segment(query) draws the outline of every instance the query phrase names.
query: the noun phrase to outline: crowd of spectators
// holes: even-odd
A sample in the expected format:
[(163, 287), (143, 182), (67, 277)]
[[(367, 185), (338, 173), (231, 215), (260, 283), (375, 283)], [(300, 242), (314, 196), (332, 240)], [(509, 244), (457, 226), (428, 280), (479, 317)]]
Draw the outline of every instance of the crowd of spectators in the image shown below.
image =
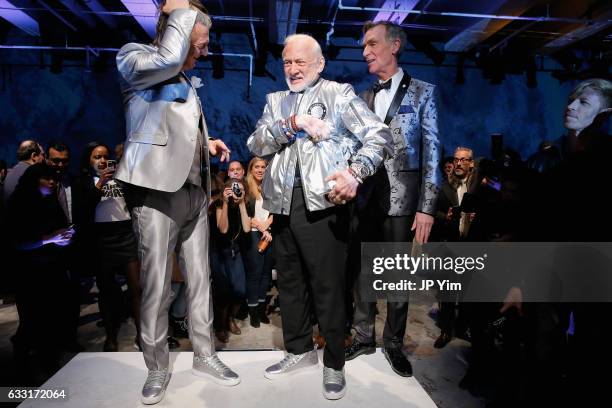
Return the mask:
[[(10, 169), (0, 160), (1, 221), (3, 225), (3, 248), (11, 248), (3, 259), (11, 259), (11, 275), (2, 276), (3, 285), (15, 294), (20, 326), (11, 340), (17, 357), (39, 356), (53, 369), (62, 350), (81, 351), (77, 336), (82, 280), (95, 278), (102, 324), (106, 332), (104, 351), (118, 351), (117, 333), (126, 316), (132, 316), (138, 330), (140, 302), (139, 267), (137, 246), (121, 184), (112, 177), (123, 147), (90, 142), (82, 152), (77, 174), (70, 173), (71, 149), (60, 141), (49, 142), (46, 151), (38, 141), (26, 140), (19, 145), (16, 155), (18, 162)], [(523, 161), (517, 152), (496, 143), (490, 156), (477, 158), (470, 147), (460, 146), (440, 164), (444, 178), (437, 204), (431, 241), (463, 242), (605, 241), (610, 228), (606, 202), (594, 196), (603, 189), (610, 146), (605, 127), (609, 109), (578, 124), (566, 123), (569, 133), (558, 140), (543, 142), (535, 153)], [(433, 346), (443, 349), (455, 336), (471, 341), (472, 350), (469, 368), (459, 386), (476, 393), (483, 389), (493, 389), (493, 399), (511, 404), (530, 400), (549, 405), (593, 387), (594, 378), (582, 376), (590, 361), (610, 353), (595, 346), (610, 338), (609, 304), (521, 304), (521, 287), (513, 287), (500, 304), (440, 301), (435, 314), (440, 333)], [(210, 260), (212, 272), (215, 332), (218, 341), (225, 344), (231, 335), (242, 334), (236, 319), (247, 319), (254, 329), (269, 323), (267, 307), (273, 266), (274, 218), (262, 206), (261, 186), (267, 165), (266, 160), (255, 156), (246, 166), (238, 161), (230, 162), (226, 171), (216, 171), (212, 176), (210, 211)], [(179, 264), (174, 265), (170, 335), (188, 337), (189, 318), (184, 303), (185, 289)], [(593, 90), (599, 93), (601, 102), (611, 107), (612, 93), (606, 82), (591, 81), (571, 95), (565, 121), (581, 120), (580, 101)], [(122, 282), (127, 283), (127, 294), (122, 291)], [(138, 333), (133, 345), (139, 347)], [(170, 345), (177, 343), (169, 336)]]

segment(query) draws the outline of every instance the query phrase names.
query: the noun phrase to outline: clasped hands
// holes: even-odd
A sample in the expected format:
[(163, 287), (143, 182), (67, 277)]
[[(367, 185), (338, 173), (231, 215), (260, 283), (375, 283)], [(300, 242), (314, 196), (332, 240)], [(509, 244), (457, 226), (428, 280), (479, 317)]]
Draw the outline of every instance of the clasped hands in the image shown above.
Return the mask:
[(300, 115), (295, 115), (295, 123), (300, 131), (301, 130), (306, 132), (311, 140), (315, 143), (329, 138), (331, 131), (328, 123), (322, 120), (310, 115), (306, 114)]

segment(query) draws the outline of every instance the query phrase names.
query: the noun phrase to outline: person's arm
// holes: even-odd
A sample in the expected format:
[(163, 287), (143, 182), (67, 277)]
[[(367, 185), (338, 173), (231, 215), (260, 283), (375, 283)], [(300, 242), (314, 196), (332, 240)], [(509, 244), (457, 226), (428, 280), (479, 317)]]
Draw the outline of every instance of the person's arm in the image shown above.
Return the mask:
[(434, 220), (434, 216), (436, 212), (436, 204), (440, 190), (441, 180), (441, 172), (439, 171), (440, 153), (441, 152), (438, 134), (437, 107), (433, 89), (431, 93), (424, 103), (420, 114), (421, 128), (421, 182), (420, 195), (414, 222), (411, 229), (415, 231), (415, 239), (420, 243), (427, 243)]
[(420, 113), (421, 131), (422, 142), (421, 143), (421, 163), (422, 161), (420, 195), (417, 207), (418, 212), (431, 215), (435, 215), (437, 202), (442, 182), (442, 176), (439, 169), (439, 165), (441, 158), (441, 146), (439, 136), (437, 107), (434, 89), (423, 105)]
[(228, 211), (228, 200), (232, 193), (231, 188), (225, 188), (222, 194), (222, 205), (216, 208), (216, 216), (217, 226), (219, 230), (222, 234), (226, 234), (229, 230)]
[(219, 207), (216, 208), (216, 216), (217, 226), (219, 230), (222, 234), (227, 234), (229, 226), (228, 219), (228, 203), (225, 201), (223, 201), (223, 204)]
[(44, 235), (39, 239), (23, 242), (16, 244), (16, 248), (19, 250), (31, 250), (36, 249), (49, 244), (55, 244), (59, 246), (65, 246), (69, 244), (71, 240), (74, 233), (74, 229), (67, 227), (53, 232), (49, 234)]
[(342, 203), (355, 197), (358, 185), (368, 177), (373, 175), (383, 162), (393, 151), (393, 141), (390, 129), (369, 109), (364, 101), (356, 95), (351, 85), (342, 84), (339, 90), (340, 94), (336, 99), (335, 105), (344, 125), (359, 141), (361, 145), (357, 151), (352, 154), (350, 168), (332, 175), (327, 180), (334, 180), (336, 184), (328, 196), (333, 203)]
[(256, 125), (255, 130), (249, 137), (247, 141), (247, 145), (251, 153), (256, 156), (266, 156), (274, 153), (282, 149), (290, 140), (288, 136), (283, 131), (283, 125), (280, 120), (275, 120), (273, 116), (271, 99), (273, 95), (267, 95), (266, 102), (263, 113)]
[(248, 234), (251, 230), (251, 218), (248, 216), (246, 206), (244, 199), (242, 199), (239, 203), (239, 207), (241, 222), (243, 229), (244, 232)]
[(159, 46), (153, 51), (143, 49), (142, 45), (131, 43), (127, 44), (121, 48), (116, 57), (117, 67), (122, 78), (130, 85), (138, 90), (145, 89), (174, 77), (179, 74), (189, 52), (191, 33), (194, 26), (197, 13), (189, 8), (188, 0), (168, 0), (164, 9), (164, 13), (168, 14), (167, 27)]

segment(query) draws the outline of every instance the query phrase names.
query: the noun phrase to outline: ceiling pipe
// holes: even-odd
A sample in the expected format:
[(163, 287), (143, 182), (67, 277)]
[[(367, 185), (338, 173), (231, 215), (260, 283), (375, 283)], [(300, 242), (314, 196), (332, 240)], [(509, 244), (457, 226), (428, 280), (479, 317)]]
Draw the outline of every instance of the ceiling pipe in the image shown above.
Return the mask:
[[(505, 20), (530, 21), (541, 22), (558, 22), (573, 23), (590, 24), (602, 20), (581, 19), (573, 18), (542, 16), (520, 16), (504, 15), (488, 14), (472, 13), (450, 12), (439, 12), (419, 10), (407, 10), (401, 12), (411, 14), (428, 15), (448, 17), (471, 18), (484, 19), (482, 18)], [(395, 9), (351, 6), (346, 6), (342, 4), (342, 0), (339, 0), (339, 8), (343, 10), (363, 11), (374, 12), (395, 12)], [(606, 21), (612, 21), (612, 20), (603, 20)]]
[[(56, 51), (83, 51), (90, 52), (97, 56), (98, 56), (100, 52), (118, 52), (120, 48), (100, 47), (91, 47), (87, 46), (83, 47), (63, 47), (59, 46), (19, 45), (0, 45), (0, 49), (29, 50)], [(230, 57), (245, 58), (249, 60), (249, 87), (252, 86), (253, 60), (253, 55), (251, 54), (225, 53), (227, 52), (219, 53), (215, 53), (209, 52), (208, 55), (221, 55), (225, 57)]]

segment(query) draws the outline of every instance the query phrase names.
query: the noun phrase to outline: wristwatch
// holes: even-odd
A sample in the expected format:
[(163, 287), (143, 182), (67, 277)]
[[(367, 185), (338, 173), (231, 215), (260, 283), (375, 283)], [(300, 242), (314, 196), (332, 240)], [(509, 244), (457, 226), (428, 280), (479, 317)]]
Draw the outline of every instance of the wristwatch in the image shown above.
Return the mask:
[(349, 168), (358, 181), (361, 183), (370, 175), (369, 170), (366, 166), (358, 162), (352, 162)]

